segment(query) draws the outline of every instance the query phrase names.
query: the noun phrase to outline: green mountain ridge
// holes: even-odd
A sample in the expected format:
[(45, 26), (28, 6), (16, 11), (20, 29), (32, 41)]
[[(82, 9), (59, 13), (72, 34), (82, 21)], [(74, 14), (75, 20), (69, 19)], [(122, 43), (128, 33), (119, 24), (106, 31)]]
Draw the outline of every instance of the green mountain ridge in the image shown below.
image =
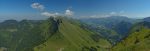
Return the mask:
[(108, 50), (104, 48), (110, 48), (111, 46), (107, 40), (101, 38), (99, 42), (95, 42), (91, 37), (92, 35), (96, 35), (94, 33), (87, 30), (82, 29), (80, 26), (80, 24), (75, 23), (71, 23), (65, 19), (61, 18), (56, 18), (57, 21), (59, 21), (58, 27), (58, 31), (45, 42), (45, 43), (34, 48), (35, 51), (60, 51), (58, 50), (67, 51), (95, 51), (104, 50)]

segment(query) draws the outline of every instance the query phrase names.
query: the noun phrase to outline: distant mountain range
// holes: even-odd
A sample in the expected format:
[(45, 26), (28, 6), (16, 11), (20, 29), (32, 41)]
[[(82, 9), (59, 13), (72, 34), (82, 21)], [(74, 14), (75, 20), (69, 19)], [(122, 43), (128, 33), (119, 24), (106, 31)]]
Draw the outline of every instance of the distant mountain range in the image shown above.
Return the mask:
[(99, 26), (100, 25), (104, 26), (108, 28), (114, 28), (112, 27), (119, 23), (123, 21), (126, 22), (135, 23), (136, 21), (136, 19), (132, 19), (124, 16), (110, 16), (110, 17), (96, 18), (87, 18), (79, 19), (83, 22), (85, 22), (89, 24), (93, 24), (97, 26), (98, 25)]
[(144, 18), (143, 20), (149, 22), (150, 22), (150, 17), (146, 17), (148, 18)]

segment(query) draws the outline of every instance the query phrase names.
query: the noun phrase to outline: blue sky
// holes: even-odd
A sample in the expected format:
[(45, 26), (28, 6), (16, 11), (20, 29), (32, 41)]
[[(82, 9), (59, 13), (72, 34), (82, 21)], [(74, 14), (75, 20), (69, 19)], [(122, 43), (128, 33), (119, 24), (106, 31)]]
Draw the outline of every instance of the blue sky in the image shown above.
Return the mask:
[(32, 8), (31, 5), (32, 4), (36, 2), (37, 3), (38, 3), (42, 4), (45, 8), (44, 10), (48, 11), (49, 12), (57, 12), (63, 14), (64, 14), (66, 9), (71, 7), (71, 9), (74, 13), (74, 17), (80, 18), (81, 17), (100, 17), (112, 15), (120, 15), (127, 16), (131, 18), (142, 18), (150, 16), (150, 0), (0, 0), (0, 17), (1, 21), (3, 19), (43, 19), (48, 18), (43, 16), (42, 16), (39, 11), (36, 11), (38, 10)]

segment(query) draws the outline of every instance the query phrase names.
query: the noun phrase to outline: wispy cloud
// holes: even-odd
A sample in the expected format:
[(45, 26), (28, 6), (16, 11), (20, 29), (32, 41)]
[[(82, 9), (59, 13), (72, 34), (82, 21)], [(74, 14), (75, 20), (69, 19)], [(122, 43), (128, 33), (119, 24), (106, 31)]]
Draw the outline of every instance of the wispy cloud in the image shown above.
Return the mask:
[(110, 15), (116, 15), (118, 13), (114, 12), (110, 12)]
[(32, 6), (31, 7), (35, 9), (42, 10), (44, 10), (45, 7), (41, 4), (39, 3), (34, 3), (30, 5)]
[(111, 11), (109, 15), (112, 16), (128, 16), (126, 15), (125, 15), (125, 11), (121, 10), (123, 11), (115, 12), (113, 11), (112, 13)]
[(61, 14), (57, 12), (51, 13), (47, 11), (45, 11), (45, 9), (44, 5), (43, 5), (39, 3), (33, 3), (32, 2), (31, 7), (40, 11), (41, 15), (49, 17), (53, 16), (54, 17), (61, 15), (68, 16), (69, 16), (69, 17), (74, 15), (74, 12), (69, 9), (65, 10), (65, 13), (63, 14)]
[(74, 12), (69, 9), (67, 9), (65, 13), (65, 15), (69, 16), (73, 16), (74, 14)]
[(44, 5), (43, 5), (39, 3), (32, 3), (31, 6), (32, 8), (37, 9), (40, 11), (41, 15), (49, 17), (52, 17), (50, 16), (54, 17), (59, 15), (59, 13), (55, 12), (56, 13), (51, 13), (47, 11), (45, 11), (45, 9)]
[(52, 13), (46, 12), (42, 12), (41, 15), (49, 17), (53, 16), (54, 17), (58, 15), (58, 13)]
[(126, 12), (122, 10), (123, 11), (115, 12), (115, 11), (104, 14), (97, 14), (86, 16), (79, 16), (82, 18), (88, 18), (86, 17), (95, 18), (101, 18), (113, 16), (128, 16), (124, 13)]

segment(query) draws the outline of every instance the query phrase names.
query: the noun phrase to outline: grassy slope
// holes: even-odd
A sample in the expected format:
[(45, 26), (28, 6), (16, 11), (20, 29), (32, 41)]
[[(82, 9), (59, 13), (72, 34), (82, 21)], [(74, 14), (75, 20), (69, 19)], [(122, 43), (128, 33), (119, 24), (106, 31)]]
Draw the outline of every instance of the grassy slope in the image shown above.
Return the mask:
[[(150, 29), (146, 27), (142, 26), (138, 26), (132, 29), (134, 30), (131, 31), (131, 35), (129, 35), (129, 37), (125, 39), (125, 40), (113, 47), (112, 51), (150, 51), (150, 40), (149, 42), (150, 38)], [(137, 30), (138, 29), (140, 30)]]
[[(93, 41), (90, 36), (90, 35), (94, 34), (92, 32), (82, 29), (77, 25), (72, 24), (66, 20), (62, 19), (62, 23), (60, 23), (59, 27), (59, 31), (56, 32), (55, 35), (54, 35), (48, 39), (45, 43), (38, 46), (33, 49), (36, 51), (60, 51), (58, 50), (62, 51), (60, 50), (67, 51), (81, 51), (82, 48), (89, 47), (87, 48), (93, 47), (97, 48), (99, 50), (107, 50), (103, 48), (107, 48), (111, 46), (110, 45), (109, 42), (103, 39), (99, 39), (101, 40), (98, 42)], [(98, 46), (99, 46), (99, 48), (95, 47)]]

